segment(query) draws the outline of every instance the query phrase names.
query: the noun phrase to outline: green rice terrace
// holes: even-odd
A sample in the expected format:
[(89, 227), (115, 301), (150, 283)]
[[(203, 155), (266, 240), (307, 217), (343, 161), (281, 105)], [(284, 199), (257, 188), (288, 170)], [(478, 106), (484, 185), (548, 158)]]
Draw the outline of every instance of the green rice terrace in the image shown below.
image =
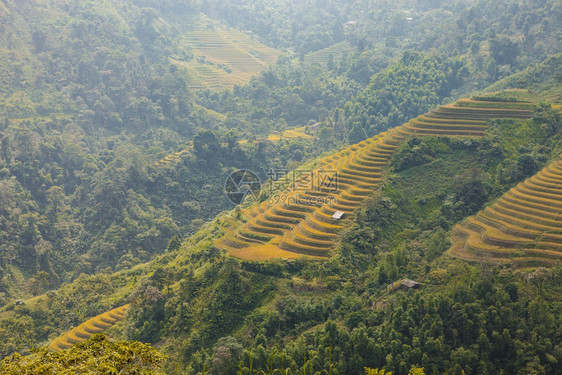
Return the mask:
[(268, 66), (276, 62), (278, 57), (282, 55), (282, 52), (259, 43), (243, 32), (230, 28), (225, 28), (219, 25), (202, 24), (196, 29), (188, 31), (184, 36), (184, 43), (191, 48), (195, 58), (187, 62), (171, 58), (172, 63), (187, 70), (190, 81), (190, 87), (197, 89), (219, 89), (245, 83), (253, 76), (261, 72)]
[(332, 61), (336, 61), (340, 59), (346, 53), (351, 53), (353, 50), (351, 46), (346, 42), (340, 42), (329, 47), (307, 54), (304, 58), (304, 63), (308, 65), (317, 64), (321, 65), (326, 66)]
[[(338, 237), (338, 233), (344, 228), (363, 201), (381, 187), (385, 177), (385, 170), (394, 152), (405, 139), (412, 135), (425, 136), (482, 137), (488, 127), (488, 120), (495, 118), (530, 118), (532, 105), (526, 102), (499, 102), (462, 99), (453, 104), (446, 105), (414, 119), (403, 125), (351, 146), (318, 161), (316, 170), (311, 174), (297, 180), (276, 199), (270, 199), (244, 210), (242, 219), (230, 218), (226, 223), (225, 236), (217, 240), (217, 245), (229, 251), (232, 256), (249, 260), (263, 260), (275, 258), (293, 258), (305, 255), (314, 258), (327, 258)], [(313, 186), (311, 179), (323, 171), (334, 171), (337, 176), (337, 188)], [(332, 217), (337, 212), (344, 215), (341, 219)]]

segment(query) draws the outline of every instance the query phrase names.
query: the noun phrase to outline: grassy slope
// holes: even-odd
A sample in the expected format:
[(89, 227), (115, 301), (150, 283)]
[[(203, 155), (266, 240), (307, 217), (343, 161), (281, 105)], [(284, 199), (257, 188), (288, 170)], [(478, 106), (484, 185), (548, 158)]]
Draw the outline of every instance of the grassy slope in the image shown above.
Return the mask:
[[(493, 84), (483, 91), (488, 92), (492, 92), (509, 89), (523, 89), (523, 92), (517, 97), (521, 100), (530, 100), (534, 101), (541, 100), (545, 100), (559, 103), (562, 90), (561, 82), (562, 76), (562, 52), (548, 58), (541, 63), (514, 74), (499, 81)], [(537, 96), (537, 91), (542, 94)], [(527, 91), (532, 89), (533, 93)]]
[(478, 164), (478, 156), (473, 153), (464, 150), (458, 152), (452, 153), (444, 157), (438, 158), (428, 163), (415, 168), (407, 169), (393, 176), (393, 184), (406, 196), (418, 199), (434, 198), (440, 192), (450, 189), (453, 183), (454, 177), (459, 170), (466, 170), (473, 167)]

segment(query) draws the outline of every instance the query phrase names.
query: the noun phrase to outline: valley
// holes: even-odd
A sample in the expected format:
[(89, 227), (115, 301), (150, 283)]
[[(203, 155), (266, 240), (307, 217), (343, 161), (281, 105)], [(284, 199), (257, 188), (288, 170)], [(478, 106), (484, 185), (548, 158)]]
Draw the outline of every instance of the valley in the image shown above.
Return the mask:
[(323, 375), (327, 374), (464, 375), (478, 374), (559, 375), (562, 361), (562, 158), (562, 7), (559, 2), (406, 0), (392, 2), (284, 0), (102, 0), (0, 1), (0, 374), (79, 373), (222, 375), (281, 374)]

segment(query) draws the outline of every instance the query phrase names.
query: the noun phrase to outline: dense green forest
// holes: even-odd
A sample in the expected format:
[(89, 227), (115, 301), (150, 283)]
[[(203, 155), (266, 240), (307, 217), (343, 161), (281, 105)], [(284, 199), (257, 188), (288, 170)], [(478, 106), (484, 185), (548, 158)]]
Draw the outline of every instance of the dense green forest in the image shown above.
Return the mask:
[(200, 3), (200, 9), (221, 18), (242, 29), (252, 31), (265, 41), (279, 48), (290, 50), (301, 57), (307, 54), (344, 41), (355, 47), (355, 55), (341, 56), (341, 62), (336, 61), (331, 67), (364, 84), (368, 83), (372, 74), (384, 67), (404, 50), (437, 50), (449, 56), (466, 56), (478, 68), (477, 77), (479, 82), (492, 82), (532, 63), (540, 62), (546, 54), (559, 52), (558, 37), (562, 9), (556, 1), (539, 1), (532, 4), (516, 0), (505, 1), (500, 3), (492, 1), (477, 1), (403, 0), (393, 2), (365, 0), (352, 2), (339, 0), (294, 2), (287, 0), (261, 1), (236, 0), (227, 2), (208, 0)]
[[(0, 4), (0, 359), (0, 371), (30, 371), (43, 361), (54, 368), (70, 361), (89, 367), (84, 353), (105, 347), (112, 359), (126, 351), (134, 358), (113, 366), (126, 374), (132, 360), (145, 372), (235, 374), (265, 373), (362, 374), (367, 366), (406, 375), (412, 367), (423, 367), (427, 373), (470, 374), (561, 374), (561, 267), (518, 270), (506, 265), (470, 263), (448, 257), (450, 229), (562, 154), (560, 109), (560, 38), (562, 7), (559, 1), (448, 1), (432, 0), (370, 1), (204, 0), (62, 1), (41, 2), (2, 0)], [(237, 168), (251, 169), (265, 180), (270, 169), (288, 170), (387, 130), (460, 97), (508, 89), (522, 89), (519, 99), (534, 102), (532, 119), (495, 119), (482, 139), (410, 138), (393, 156), (382, 190), (371, 196), (339, 237), (331, 258), (325, 261), (283, 260), (264, 262), (235, 260), (215, 246), (230, 215), (240, 215), (223, 194), (225, 177)], [(230, 67), (195, 53), (197, 46), (186, 37), (190, 32), (214, 31), (218, 24), (227, 32), (240, 29), (253, 41), (278, 50), (280, 57), (245, 83), (210, 89), (195, 87), (192, 63), (229, 72)], [(40, 350), (27, 361), (12, 353), (26, 354), (87, 319), (126, 302), (133, 303), (127, 319), (109, 331), (110, 336), (154, 344), (165, 356), (137, 342), (108, 343), (100, 336), (59, 356)], [(270, 140), (267, 136), (302, 126), (311, 137)], [(401, 290), (400, 283), (405, 277), (422, 283), (419, 290)]]

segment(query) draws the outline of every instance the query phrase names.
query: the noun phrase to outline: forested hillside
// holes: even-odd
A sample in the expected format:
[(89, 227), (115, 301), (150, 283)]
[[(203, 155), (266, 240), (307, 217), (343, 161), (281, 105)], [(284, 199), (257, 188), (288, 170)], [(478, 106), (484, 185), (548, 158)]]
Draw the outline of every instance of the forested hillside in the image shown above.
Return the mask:
[[(305, 374), (373, 374), (376, 368), (403, 374), (422, 366), (426, 373), (469, 374), (561, 374), (561, 280), (558, 187), (562, 149), (560, 43), (562, 8), (558, 0), (525, 1), (407, 0), (394, 1), (184, 0), (49, 0), (0, 0), (0, 359), (0, 372), (15, 373), (44, 365), (57, 370), (69, 358), (88, 367), (87, 353), (103, 348), (108, 352), (96, 364), (126, 371), (144, 370), (192, 374), (300, 373)], [(303, 172), (327, 168), (341, 172), (337, 203), (320, 207), (313, 202), (274, 206), (265, 188), (257, 199), (235, 208), (224, 194), (225, 179), (235, 169), (251, 169), (265, 182), (272, 172), (299, 169)], [(38, 345), (63, 350), (102, 331), (112, 337), (154, 344), (163, 355), (139, 343), (109, 343), (100, 336), (57, 354), (45, 350), (22, 358)], [(308, 199), (331, 196), (323, 190), (296, 194), (282, 189), (275, 193)], [(343, 221), (331, 222), (335, 209), (345, 213)], [(518, 194), (532, 203), (512, 202)], [(243, 254), (246, 245), (259, 252)], [(323, 259), (301, 259), (302, 253)], [(512, 214), (523, 206), (527, 213)]]
[[(150, 259), (153, 254), (164, 251), (170, 238), (191, 233), (205, 220), (231, 205), (226, 199), (221, 200), (223, 180), (231, 168), (244, 167), (265, 171), (264, 165), (283, 168), (318, 152), (316, 146), (305, 148), (301, 140), (276, 144), (258, 139), (255, 135), (265, 136), (280, 128), (271, 120), (255, 123), (249, 114), (237, 119), (209, 110), (195, 102), (188, 72), (170, 61), (192, 60), (191, 46), (180, 43), (174, 25), (200, 17), (187, 6), (153, 8), (132, 4), (118, 6), (118, 2), (34, 3), (5, 1), (7, 11), (0, 13), (2, 31), (0, 55), (2, 60), (0, 107), (1, 125), (0, 187), (1, 193), (1, 300), (40, 293), (46, 288), (54, 288), (84, 272), (91, 273), (108, 267), (127, 268)], [(155, 162), (182, 149), (186, 150), (176, 164), (156, 166)], [(311, 117), (305, 112), (291, 119), (293, 124), (305, 124)], [(251, 142), (241, 148), (237, 141), (248, 136), (254, 134)], [(203, 105), (213, 108), (213, 100)]]
[(449, 56), (464, 55), (478, 68), (478, 80), (490, 83), (532, 63), (537, 63), (543, 60), (546, 54), (561, 52), (557, 34), (561, 24), (562, 7), (555, 1), (542, 1), (530, 3), (518, 0), (496, 2), (491, 0), (471, 1), (420, 0), (381, 1), (365, 0), (351, 2), (340, 0), (295, 2), (288, 0), (261, 1), (237, 0), (226, 2), (215, 0), (205, 0), (198, 5), (203, 11), (226, 20), (232, 24), (245, 30), (251, 30), (266, 42), (278, 48), (290, 50), (302, 58), (307, 54), (346, 41), (355, 48), (356, 54), (345, 54), (340, 63), (336, 60), (332, 67), (363, 83), (368, 83), (371, 76), (383, 67), (395, 56), (405, 49), (421, 51), (435, 49)]

